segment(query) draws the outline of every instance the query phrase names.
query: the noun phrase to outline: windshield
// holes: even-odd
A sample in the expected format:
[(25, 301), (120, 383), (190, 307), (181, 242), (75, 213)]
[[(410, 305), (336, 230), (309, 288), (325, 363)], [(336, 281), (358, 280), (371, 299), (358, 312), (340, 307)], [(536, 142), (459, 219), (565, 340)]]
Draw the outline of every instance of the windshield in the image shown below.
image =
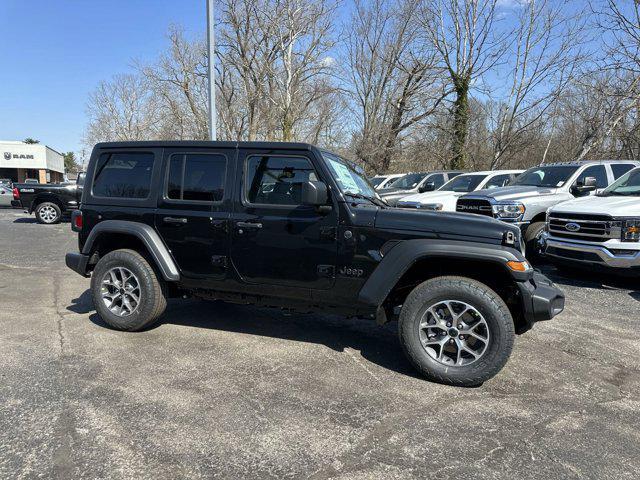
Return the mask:
[(640, 196), (640, 168), (633, 169), (621, 177), (602, 192), (602, 196)]
[(335, 155), (327, 152), (322, 152), (323, 158), (331, 171), (336, 182), (343, 193), (350, 193), (362, 195), (369, 197), (377, 197), (376, 193), (366, 177), (360, 174), (349, 164), (346, 161)]
[(558, 188), (563, 186), (577, 170), (579, 166), (572, 166), (560, 165), (558, 166), (544, 166), (534, 167), (524, 172), (509, 185), (512, 186), (529, 186), (553, 188)]
[(478, 186), (488, 175), (459, 175), (442, 186), (438, 191), (446, 191), (466, 193), (469, 192), (474, 191)]
[(389, 185), (390, 188), (406, 189), (410, 189), (414, 188), (426, 177), (427, 173), (410, 173), (396, 180)]

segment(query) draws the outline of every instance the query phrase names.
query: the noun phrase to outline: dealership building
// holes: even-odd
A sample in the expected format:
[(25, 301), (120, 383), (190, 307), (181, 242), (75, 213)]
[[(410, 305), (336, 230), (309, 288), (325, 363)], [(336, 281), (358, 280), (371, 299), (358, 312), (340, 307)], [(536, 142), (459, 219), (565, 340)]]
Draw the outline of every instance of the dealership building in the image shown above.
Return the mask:
[(51, 183), (62, 182), (64, 177), (64, 160), (63, 155), (47, 146), (39, 144), (28, 144), (18, 141), (0, 141), (0, 178), (8, 178), (15, 182), (23, 182), (27, 179), (35, 179), (42, 183)]

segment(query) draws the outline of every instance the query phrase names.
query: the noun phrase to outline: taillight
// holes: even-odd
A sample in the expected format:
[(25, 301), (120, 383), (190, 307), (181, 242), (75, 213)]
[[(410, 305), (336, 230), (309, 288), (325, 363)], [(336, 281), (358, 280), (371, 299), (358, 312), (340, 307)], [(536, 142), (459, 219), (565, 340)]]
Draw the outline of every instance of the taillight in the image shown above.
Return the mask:
[(74, 210), (72, 213), (72, 223), (71, 221), (72, 230), (76, 232), (80, 232), (82, 230), (83, 226), (83, 218), (82, 211), (78, 210)]
[(15, 186), (13, 189), (13, 198), (14, 200), (18, 200), (20, 199), (20, 195), (19, 191)]

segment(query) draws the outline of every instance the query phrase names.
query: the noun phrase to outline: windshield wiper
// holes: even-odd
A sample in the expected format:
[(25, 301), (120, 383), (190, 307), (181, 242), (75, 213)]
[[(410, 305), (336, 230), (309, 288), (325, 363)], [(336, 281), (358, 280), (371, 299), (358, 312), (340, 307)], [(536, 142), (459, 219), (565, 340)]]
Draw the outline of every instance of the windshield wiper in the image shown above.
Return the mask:
[(344, 194), (354, 198), (367, 200), (377, 206), (388, 207), (389, 205), (383, 200), (379, 199), (376, 197), (368, 196), (357, 192), (353, 192), (347, 191), (348, 192), (344, 192)]

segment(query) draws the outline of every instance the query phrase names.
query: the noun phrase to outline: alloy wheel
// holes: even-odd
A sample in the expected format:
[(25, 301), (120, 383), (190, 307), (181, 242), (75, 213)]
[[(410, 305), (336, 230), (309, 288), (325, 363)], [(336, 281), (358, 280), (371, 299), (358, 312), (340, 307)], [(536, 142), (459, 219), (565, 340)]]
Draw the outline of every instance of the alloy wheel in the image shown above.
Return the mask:
[(141, 299), (141, 292), (140, 283), (137, 277), (129, 269), (122, 267), (114, 267), (106, 272), (101, 281), (101, 296), (105, 306), (113, 313), (121, 317), (125, 317), (131, 315), (138, 309)]
[(39, 211), (40, 218), (46, 223), (50, 223), (54, 222), (57, 218), (58, 214), (54, 207), (48, 205), (44, 205), (46, 206), (41, 207)]
[(444, 300), (436, 303), (427, 308), (420, 321), (419, 328), (420, 341), (427, 354), (437, 362), (449, 366), (466, 366), (478, 361), (485, 353), (489, 344), (490, 336), (488, 325), (482, 314), (472, 305), (456, 300)]

